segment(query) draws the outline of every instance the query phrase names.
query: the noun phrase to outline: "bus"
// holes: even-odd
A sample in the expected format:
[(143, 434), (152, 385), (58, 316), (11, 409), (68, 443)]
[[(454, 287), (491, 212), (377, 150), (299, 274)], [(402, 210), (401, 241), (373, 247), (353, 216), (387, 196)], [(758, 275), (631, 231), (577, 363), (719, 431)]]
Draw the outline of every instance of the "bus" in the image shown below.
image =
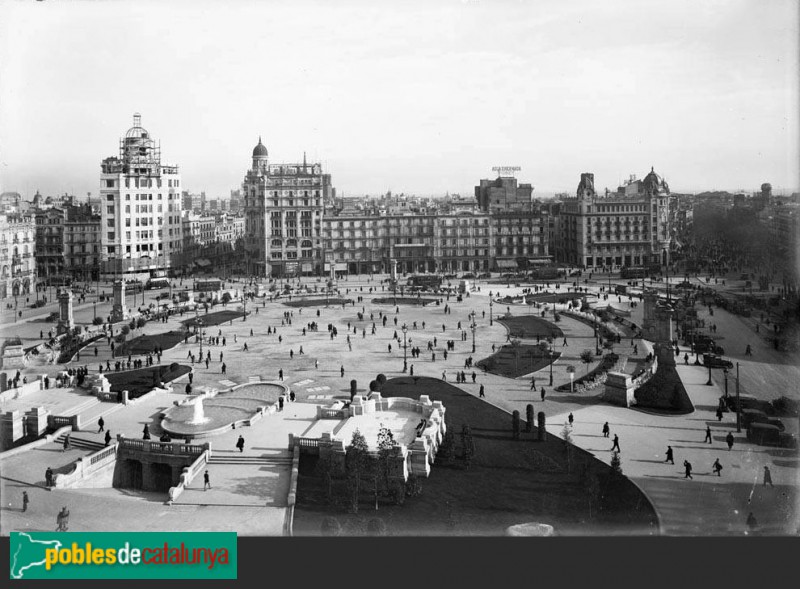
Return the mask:
[(423, 290), (436, 290), (440, 288), (442, 283), (442, 277), (438, 275), (414, 275), (408, 278), (407, 285), (409, 287), (418, 287)]
[(644, 267), (623, 267), (621, 270), (621, 278), (625, 279), (634, 278), (645, 278), (648, 274), (648, 269)]

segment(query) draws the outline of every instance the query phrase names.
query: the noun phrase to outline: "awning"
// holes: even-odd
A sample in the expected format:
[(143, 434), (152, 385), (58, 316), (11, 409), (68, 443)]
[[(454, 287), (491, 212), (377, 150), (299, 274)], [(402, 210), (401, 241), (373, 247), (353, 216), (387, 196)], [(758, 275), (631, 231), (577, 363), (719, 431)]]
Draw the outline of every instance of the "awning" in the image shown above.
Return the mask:
[(511, 269), (517, 269), (518, 267), (517, 261), (514, 259), (497, 259), (496, 264), (498, 268)]

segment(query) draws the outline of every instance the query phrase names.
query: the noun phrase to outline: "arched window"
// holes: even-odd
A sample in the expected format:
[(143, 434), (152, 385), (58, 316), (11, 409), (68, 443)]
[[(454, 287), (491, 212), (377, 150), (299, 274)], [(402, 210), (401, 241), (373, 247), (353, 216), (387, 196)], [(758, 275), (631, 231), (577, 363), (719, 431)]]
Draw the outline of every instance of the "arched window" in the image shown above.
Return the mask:
[(273, 239), (271, 242), (271, 246), (274, 247), (281, 247), (282, 245), (282, 240), (280, 239)]
[(297, 245), (297, 240), (295, 239), (288, 239), (286, 243), (287, 247), (296, 247)]
[(301, 247), (304, 248), (310, 248), (312, 247), (312, 243), (311, 240), (303, 240), (301, 244)]

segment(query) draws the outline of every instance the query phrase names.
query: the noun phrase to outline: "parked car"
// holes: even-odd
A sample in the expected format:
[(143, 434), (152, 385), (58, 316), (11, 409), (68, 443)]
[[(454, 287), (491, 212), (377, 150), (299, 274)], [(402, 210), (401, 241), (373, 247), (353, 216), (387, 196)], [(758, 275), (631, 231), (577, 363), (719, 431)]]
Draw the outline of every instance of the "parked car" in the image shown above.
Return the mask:
[(478, 275), (478, 279), (486, 279), (491, 278), (491, 274), (487, 272), (485, 272)]
[(710, 353), (704, 353), (703, 356), (703, 364), (708, 367), (715, 368), (721, 368), (732, 369), (734, 364), (730, 361), (723, 358), (716, 354)]
[(58, 320), (59, 318), (59, 312), (51, 312), (46, 319), (47, 322), (54, 322)]
[(461, 276), (462, 279), (475, 279), (475, 274), (473, 273), (466, 273)]

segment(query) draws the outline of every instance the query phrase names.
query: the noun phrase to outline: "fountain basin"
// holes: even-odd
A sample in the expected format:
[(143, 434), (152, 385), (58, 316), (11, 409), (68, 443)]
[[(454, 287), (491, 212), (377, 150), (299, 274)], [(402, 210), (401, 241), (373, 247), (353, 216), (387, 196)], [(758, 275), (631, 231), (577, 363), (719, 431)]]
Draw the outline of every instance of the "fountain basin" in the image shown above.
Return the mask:
[[(260, 418), (266, 413), (271, 412), (279, 396), (288, 394), (290, 389), (279, 383), (246, 383), (232, 387), (230, 390), (197, 400), (191, 399), (180, 405), (170, 408), (162, 413), (161, 429), (176, 437), (203, 437), (216, 435), (228, 431), (234, 426), (248, 425)], [(201, 423), (192, 423), (198, 416), (197, 402), (202, 402), (201, 413), (205, 421)]]

